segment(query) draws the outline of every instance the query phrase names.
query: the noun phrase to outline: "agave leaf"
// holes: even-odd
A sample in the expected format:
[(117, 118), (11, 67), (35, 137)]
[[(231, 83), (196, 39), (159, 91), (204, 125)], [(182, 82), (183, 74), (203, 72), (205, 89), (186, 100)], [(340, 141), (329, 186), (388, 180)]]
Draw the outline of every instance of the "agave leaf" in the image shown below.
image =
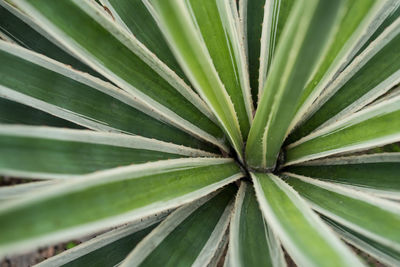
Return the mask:
[(384, 263), (390, 266), (398, 266), (400, 263), (400, 253), (394, 250), (387, 246), (385, 246), (358, 233), (326, 217), (322, 216), (325, 222), (326, 222), (340, 235), (342, 239), (359, 249), (371, 255), (379, 261)]
[(370, 106), (372, 106), (387, 100), (391, 99), (400, 95), (400, 83), (395, 86), (387, 91), (387, 92), (376, 99), (372, 102), (361, 108), (361, 110), (366, 108)]
[(329, 265), (334, 266), (362, 266), (358, 259), (331, 231), (309, 207), (305, 201), (287, 184), (278, 177), (272, 174), (253, 173), (251, 174), (254, 185), (257, 198), (266, 221), (271, 228), (276, 234), (289, 254), (295, 262), (302, 266), (323, 266), (327, 264), (326, 260), (329, 259)]
[[(201, 34), (201, 29), (197, 25), (196, 17), (192, 12), (193, 7), (190, 2), (163, 1), (151, 0), (145, 2), (153, 15), (156, 19), (178, 61), (195, 88), (213, 111), (230, 142), (240, 157), (242, 153), (242, 148), (243, 142), (238, 119), (235, 110), (234, 105), (222, 81), (212, 60), (212, 53), (208, 51), (207, 45)], [(212, 3), (217, 4), (213, 1), (207, 1), (207, 3)]]
[[(92, 129), (98, 130), (129, 133), (195, 147), (201, 147), (201, 141), (197, 141), (191, 136), (165, 123), (166, 119), (162, 115), (155, 112), (144, 103), (137, 100), (127, 93), (103, 81), (76, 71), (40, 55), (14, 45), (0, 41), (0, 61), (8, 63), (0, 65), (0, 96), (28, 105)], [(217, 143), (216, 137), (211, 137)], [(205, 147), (210, 146), (205, 143)]]
[(244, 0), (239, 2), (239, 11), (242, 22), (242, 28), (245, 35), (246, 50), (248, 54), (250, 82), (254, 104), (257, 103), (265, 82), (270, 65), (278, 42), (291, 9), (294, 1), (290, 0), (275, 0), (271, 1), (259, 0)]
[(400, 111), (400, 95), (389, 100), (383, 101), (375, 105), (371, 106), (344, 119), (311, 134), (286, 147), (286, 160), (285, 165), (291, 165), (309, 160), (340, 153), (357, 151), (389, 144), (400, 140), (400, 123), (399, 119)]
[(59, 128), (0, 125), (0, 144), (2, 151), (0, 158), (0, 175), (45, 179), (64, 178), (69, 178), (73, 176), (125, 165), (145, 163), (146, 162), (184, 157), (209, 156), (218, 156), (207, 152), (141, 137), (111, 133), (103, 133), (84, 130), (72, 130)]
[(236, 190), (234, 186), (229, 187), (210, 199), (205, 198), (180, 208), (174, 212), (156, 228), (142, 241), (141, 241), (120, 266), (172, 266), (182, 265), (193, 266), (207, 266), (212, 260), (223, 237), (228, 228), (230, 218), (233, 204), (231, 200)]
[(288, 21), (290, 13), (294, 5), (295, 1), (291, 0), (274, 0), (272, 1), (266, 1), (264, 8), (264, 17), (262, 26), (260, 58), (260, 66), (258, 74), (258, 95), (261, 96), (265, 83), (270, 66), (274, 57), (276, 48), (281, 37), (284, 27)]
[(219, 267), (223, 264), (225, 259), (228, 252), (229, 232), (229, 230), (228, 230), (220, 242), (214, 253), (214, 255), (208, 265), (210, 267)]
[(309, 201), (313, 208), (320, 213), (369, 238), (400, 253), (400, 236), (398, 235), (400, 227), (400, 207), (393, 202), (379, 198), (351, 189), (338, 185), (327, 182), (318, 181), (307, 177), (290, 174), (286, 181), (305, 198)]
[(175, 71), (181, 78), (185, 78), (183, 72), (168, 46), (156, 22), (141, 0), (136, 0), (130, 1), (124, 0), (120, 1), (116, 0), (101, 0), (102, 5), (106, 7), (111, 13), (116, 22), (117, 22), (133, 35), (162, 61), (168, 65), (170, 69)]
[(2, 255), (18, 250), (26, 249), (46, 243), (58, 241), (66, 237), (72, 238), (83, 233), (87, 234), (173, 208), (202, 197), (242, 177), (239, 167), (230, 159), (202, 158), (185, 159), (167, 160), (118, 168), (70, 179), (50, 187), (46, 190), (35, 192), (25, 198), (15, 201), (8, 201), (0, 206), (0, 227), (8, 230), (0, 235), (0, 251)]
[[(400, 188), (398, 184), (400, 155), (400, 57), (400, 0), (297, 0), (62, 0), (0, 0), (0, 174), (25, 179), (51, 179), (0, 188), (0, 258), (68, 239), (113, 230), (44, 262), (40, 266), (120, 265), (125, 266), (220, 266), (224, 259), (224, 266), (286, 266), (283, 249), (298, 266), (363, 266), (361, 260), (340, 238), (389, 265), (400, 265)], [(258, 103), (258, 111), (254, 112), (253, 101)]]
[(20, 184), (8, 186), (1, 186), (0, 189), (0, 202), (18, 199), (20, 199), (33, 192), (39, 190), (43, 190), (59, 182), (59, 181), (55, 180), (52, 180), (48, 181), (43, 181), (27, 183)]
[(264, 6), (266, 2), (265, 0), (242, 0), (238, 1), (239, 9), (240, 20), (241, 30), (243, 34), (244, 38), (244, 42), (245, 50), (247, 57), (248, 61), (249, 79), (253, 102), (255, 106), (258, 101), (258, 75), (260, 60), (261, 35), (264, 16)]
[(131, 1), (123, 0), (101, 0), (102, 4), (111, 12), (114, 19), (129, 32), (132, 34), (144, 45), (181, 78), (185, 81), (181, 83), (191, 95), (187, 97), (195, 102), (199, 109), (212, 120), (216, 122), (215, 116), (208, 107), (205, 102), (201, 100), (199, 96), (188, 86), (189, 82), (169, 48), (165, 39), (158, 27), (156, 22), (147, 9), (142, 0), (135, 0)]
[(398, 143), (394, 143), (387, 145), (363, 151), (361, 152), (366, 154), (383, 153), (389, 153), (400, 152), (400, 142), (396, 142)]
[(76, 124), (51, 115), (40, 110), (9, 100), (5, 98), (0, 97), (0, 123), (5, 124), (13, 124), (36, 125), (40, 125), (81, 129), (82, 127)]
[(0, 31), (0, 40), (11, 42), (11, 43), (15, 43), (11, 38), (6, 35), (8, 34), (3, 33), (5, 32)]
[(263, 91), (249, 136), (246, 147), (246, 158), (248, 165), (254, 168), (269, 169), (274, 169), (287, 130), (296, 110), (296, 106), (304, 86), (315, 67), (319, 56), (325, 46), (344, 2), (340, 1), (298, 1), (292, 9), (291, 15), (282, 34), (280, 45), (277, 49), (274, 61)]
[(345, 0), (344, 7), (342, 12), (340, 22), (336, 23), (335, 31), (324, 53), (321, 57), (318, 67), (310, 78), (298, 104), (297, 112), (289, 128), (289, 132), (299, 125), (320, 107), (313, 102), (320, 96), (321, 92), (328, 93), (330, 90), (326, 88), (349, 63), (376, 30), (398, 5), (397, 0), (381, 1), (368, 0), (362, 1)]
[(337, 183), (354, 188), (354, 189), (363, 191), (383, 197), (400, 199), (400, 185), (399, 181), (400, 175), (400, 153), (384, 153), (380, 154), (373, 154), (323, 159), (302, 163), (301, 166), (295, 165), (287, 167), (284, 171), (309, 177), (315, 179)]
[(235, 108), (240, 126), (241, 132), (244, 137), (247, 137), (252, 119), (253, 109), (251, 99), (248, 75), (245, 63), (244, 47), (239, 44), (241, 44), (238, 29), (237, 13), (234, 1), (230, 0), (213, 0), (201, 1), (189, 0), (189, 7), (193, 12), (195, 23), (199, 28), (201, 35), (209, 53), (216, 70)]
[(244, 182), (242, 182), (236, 197), (234, 212), (230, 225), (229, 240), (229, 251), (227, 255), (229, 263), (228, 266), (286, 266), (280, 243), (265, 222), (261, 212), (259, 208), (253, 187)]
[[(198, 103), (199, 98), (180, 78), (133, 36), (116, 23), (100, 9), (97, 5), (90, 1), (81, 1), (77, 0), (61, 1), (42, 0), (38, 1), (12, 0), (18, 7), (32, 16), (39, 25), (55, 38), (69, 47), (74, 54), (104, 76), (137, 99), (156, 112), (163, 115), (171, 122), (197, 136), (204, 135), (211, 138), (215, 134), (218, 138), (222, 138), (222, 132), (211, 120), (198, 110), (202, 111), (202, 105)], [(223, 146), (221, 140), (216, 140)]]
[(19, 45), (36, 52), (47, 56), (58, 61), (71, 66), (81, 71), (89, 73), (105, 80), (105, 78), (80, 61), (72, 55), (62, 43), (58, 42), (39, 27), (34, 20), (16, 8), (2, 0), (0, 2), (0, 29), (10, 41), (14, 42)]
[(321, 128), (334, 122), (355, 112), (387, 92), (394, 86), (400, 83), (400, 18), (394, 22), (375, 40), (346, 68), (320, 97), (314, 104), (319, 106), (318, 110), (312, 115), (299, 128), (293, 135), (297, 135), (291, 139), (293, 140), (306, 135), (316, 129)]
[(188, 83), (188, 81), (183, 71), (176, 60), (156, 22), (146, 7), (142, 0), (101, 0), (102, 5), (106, 6), (113, 16), (116, 21), (139, 40), (143, 44), (161, 60), (172, 70)]
[[(360, 151), (339, 153), (340, 154), (334, 155), (337, 156), (354, 156), (359, 155), (370, 154), (385, 153), (400, 152), (400, 142), (395, 142), (393, 143), (376, 147), (364, 149)], [(387, 93), (375, 100), (371, 103), (361, 109), (362, 110), (376, 105), (385, 101), (387, 101), (400, 95), (400, 85), (397, 86), (389, 90)]]
[(124, 260), (124, 259), (137, 244), (157, 226), (159, 222), (165, 218), (168, 214), (166, 213), (162, 213), (151, 216), (133, 224), (131, 223), (100, 235), (75, 247), (44, 261), (34, 266), (41, 267), (66, 266), (92, 266), (96, 265), (109, 266), (115, 266)]
[(386, 18), (375, 31), (371, 37), (369, 39), (357, 53), (354, 57), (356, 57), (364, 51), (376, 38), (380, 36), (381, 33), (385, 31), (387, 27), (388, 27), (396, 20), (400, 17), (400, 3), (398, 2), (396, 2), (397, 7), (393, 9), (389, 16), (386, 17)]

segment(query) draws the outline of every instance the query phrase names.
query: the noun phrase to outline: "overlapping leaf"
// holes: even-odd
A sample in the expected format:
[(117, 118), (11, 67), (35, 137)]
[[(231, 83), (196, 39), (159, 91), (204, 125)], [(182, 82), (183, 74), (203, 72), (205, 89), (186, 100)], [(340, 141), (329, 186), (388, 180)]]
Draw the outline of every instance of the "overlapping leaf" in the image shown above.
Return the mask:
[[(190, 146), (201, 146), (202, 142), (166, 123), (165, 117), (152, 111), (147, 105), (112, 85), (95, 78), (76, 71), (40, 55), (17, 46), (0, 41), (0, 56), (2, 63), (0, 69), (0, 96), (5, 97), (26, 105), (33, 106), (39, 109), (92, 129), (98, 130), (129, 133)], [(6, 117), (17, 115), (10, 114)], [(210, 146), (205, 143), (205, 147)]]
[(183, 159), (169, 160), (118, 168), (74, 178), (33, 193), (27, 197), (13, 201), (8, 201), (0, 207), (0, 227), (7, 230), (0, 237), (0, 250), (1, 254), (18, 249), (22, 249), (37, 246), (46, 242), (59, 240), (66, 236), (78, 236), (86, 232), (90, 233), (137, 219), (178, 206), (204, 196), (227, 184), (231, 183), (242, 176), (239, 169), (232, 160), (226, 159)]
[(50, 1), (46, 0), (34, 1), (17, 1), (12, 1), (20, 8), (31, 15), (39, 25), (58, 41), (68, 47), (77, 57), (124, 90), (142, 102), (156, 113), (161, 114), (171, 123), (198, 137), (203, 137), (226, 149), (222, 140), (222, 133), (210, 118), (200, 112), (202, 111), (206, 113), (204, 104), (200, 99), (180, 78), (156, 57), (141, 43), (120, 26), (112, 21), (98, 6), (90, 1)]
[(35, 178), (69, 178), (73, 176), (125, 165), (137, 164), (166, 159), (202, 156), (217, 156), (217, 155), (189, 148), (142, 137), (108, 133), (101, 133), (85, 130), (72, 130), (44, 127), (12, 126), (0, 125), (0, 144), (2, 151), (0, 158), (0, 174), (5, 175)]
[(400, 83), (400, 19), (397, 19), (366, 48), (341, 74), (320, 97), (318, 101), (314, 103), (314, 106), (318, 106), (318, 110), (307, 119), (292, 136), (291, 139), (297, 139), (306, 135), (316, 129), (332, 123), (355, 112), (387, 92), (394, 86)]
[[(263, 174), (257, 173), (252, 175), (252, 179), (255, 187), (255, 191), (262, 211), (267, 222), (279, 238), (289, 254), (298, 264), (305, 266), (320, 266), (324, 265), (335, 266), (363, 266), (357, 258), (328, 228), (309, 207), (305, 201), (287, 184), (278, 177), (272, 174)], [(329, 258), (329, 264), (325, 261)]]
[[(324, 53), (321, 57), (317, 69), (310, 78), (303, 92), (297, 108), (297, 112), (289, 128), (289, 132), (302, 123), (319, 108), (321, 102), (326, 101), (326, 97), (320, 97), (321, 93), (327, 95), (331, 94), (333, 89), (330, 85), (340, 72), (347, 66), (357, 53), (363, 49), (362, 46), (366, 44), (384, 20), (396, 9), (398, 5), (397, 1), (376, 1), (372, 0), (360, 1), (345, 0), (343, 10), (340, 20), (336, 25), (335, 31)], [(294, 134), (293, 139), (298, 138)]]
[(400, 96), (378, 103), (337, 122), (301, 139), (287, 147), (286, 160), (286, 165), (292, 164), (335, 154), (360, 150), (376, 147), (392, 143), (400, 140), (400, 122), (399, 118), (400, 110)]
[[(399, 47), (400, 5), (398, 0), (342, 0), (334, 1), (312, 0), (220, 0), (95, 0), (0, 0), (0, 149), (0, 174), (26, 178), (12, 181), (22, 182), (28, 179), (52, 179), (0, 187), (0, 256), (116, 228), (44, 262), (40, 266), (120, 265), (125, 266), (218, 266), (287, 266), (283, 250), (300, 266), (363, 266), (361, 260), (340, 238), (390, 266), (398, 266), (400, 259), (399, 156), (400, 126)], [(253, 101), (258, 107), (254, 119)]]
[(260, 169), (273, 169), (275, 165), (288, 128), (295, 114), (297, 104), (308, 78), (315, 69), (319, 58), (328, 40), (344, 2), (340, 1), (298, 1), (292, 9), (291, 14), (281, 38), (271, 69), (262, 94), (246, 146), (246, 159), (249, 166)]
[(355, 189), (368, 192), (368, 193), (390, 198), (400, 198), (400, 185), (399, 181), (400, 175), (400, 153), (379, 153), (376, 154), (343, 157), (321, 160), (317, 160), (305, 163), (300, 166), (294, 165), (285, 169), (285, 171), (329, 182), (338, 183), (355, 188)]
[(242, 182), (236, 198), (235, 207), (230, 226), (229, 239), (229, 248), (227, 258), (228, 266), (285, 266), (283, 253), (280, 247), (280, 242), (270, 228), (265, 222), (258, 204), (252, 185)]
[(305, 177), (288, 174), (287, 182), (297, 191), (308, 200), (310, 201), (313, 208), (322, 214), (340, 223), (358, 233), (398, 252), (400, 251), (400, 238), (398, 234), (400, 222), (400, 207), (393, 202), (377, 198), (361, 192), (326, 182), (318, 181)]
[(31, 18), (4, 1), (0, 1), (0, 31), (4, 33), (6, 39), (19, 45), (26, 48), (47, 56), (58, 61), (71, 66), (79, 70), (90, 73), (90, 74), (101, 77), (101, 75), (92, 70), (92, 69), (70, 54), (62, 43), (58, 42), (37, 25)]
[[(207, 39), (207, 33), (203, 39), (202, 32), (202, 24), (208, 21), (198, 22), (196, 17), (202, 10), (196, 10), (203, 7), (197, 0), (197, 9), (190, 2), (162, 1), (151, 0), (146, 2), (152, 13), (155, 17), (178, 61), (193, 85), (215, 114), (228, 139), (240, 158), (242, 158), (243, 134), (241, 131), (240, 121), (237, 115), (242, 110), (234, 108), (234, 101), (229, 94), (227, 88), (223, 83), (212, 57), (217, 51), (220, 40)], [(227, 58), (223, 58), (224, 65), (228, 66), (234, 55), (232, 50)], [(206, 1), (210, 8), (216, 7), (217, 3), (223, 5), (225, 1)], [(227, 54), (226, 46), (231, 44), (225, 40), (222, 46)], [(221, 24), (221, 17), (211, 17), (211, 19), (216, 19), (217, 23)], [(233, 73), (227, 73), (227, 78), (232, 77)], [(217, 12), (219, 8), (216, 10), (211, 9), (210, 12)], [(239, 101), (249, 101), (250, 99), (243, 99)], [(238, 73), (236, 79), (240, 78), (240, 73)], [(206, 30), (210, 25), (205, 24)], [(235, 47), (228, 47), (234, 51)], [(212, 51), (208, 50), (210, 45)], [(248, 118), (249, 114), (243, 117)], [(216, 38), (222, 38), (220, 35)], [(222, 26), (217, 24), (216, 27)]]
[(232, 199), (236, 190), (234, 186), (230, 186), (211, 198), (207, 197), (183, 207), (174, 212), (156, 228), (142, 241), (138, 245), (123, 262), (120, 266), (175, 266), (180, 265), (195, 266), (207, 266), (210, 264), (215, 264), (219, 259), (219, 251), (224, 249), (223, 242), (227, 231), (232, 210), (233, 203)]

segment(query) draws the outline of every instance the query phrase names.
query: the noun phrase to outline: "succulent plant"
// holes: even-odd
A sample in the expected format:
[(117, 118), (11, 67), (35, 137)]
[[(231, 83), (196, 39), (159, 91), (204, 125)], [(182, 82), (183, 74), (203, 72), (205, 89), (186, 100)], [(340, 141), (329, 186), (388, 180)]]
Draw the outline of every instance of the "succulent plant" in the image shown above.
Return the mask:
[(400, 145), (400, 62), (400, 0), (394, 0), (201, 0), (0, 0), (0, 175), (20, 179), (22, 184), (0, 187), (0, 257), (33, 250), (39, 247), (90, 235), (98, 236), (42, 262), (41, 266), (286, 266), (289, 256), (297, 266), (362, 266), (367, 263), (352, 248), (357, 248), (389, 266), (400, 266)]

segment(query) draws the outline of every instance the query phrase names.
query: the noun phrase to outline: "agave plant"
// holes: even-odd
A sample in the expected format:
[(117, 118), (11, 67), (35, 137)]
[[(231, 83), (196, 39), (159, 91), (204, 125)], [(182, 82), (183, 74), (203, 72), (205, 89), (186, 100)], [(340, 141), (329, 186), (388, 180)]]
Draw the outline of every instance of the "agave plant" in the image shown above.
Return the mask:
[(201, 0), (57, 0), (0, 0), (0, 175), (22, 179), (26, 183), (0, 187), (0, 258), (83, 236), (100, 234), (86, 242), (42, 262), (39, 266), (222, 266), (285, 266), (289, 256), (298, 266), (362, 266), (366, 263), (348, 244), (391, 266), (400, 266), (400, 145), (400, 88), (400, 0)]

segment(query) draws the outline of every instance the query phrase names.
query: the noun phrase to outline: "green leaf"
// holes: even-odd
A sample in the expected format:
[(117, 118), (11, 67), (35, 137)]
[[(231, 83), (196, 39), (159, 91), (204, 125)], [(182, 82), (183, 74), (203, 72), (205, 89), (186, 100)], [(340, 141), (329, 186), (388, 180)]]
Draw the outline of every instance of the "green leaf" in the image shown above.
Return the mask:
[(216, 156), (218, 155), (189, 148), (142, 137), (110, 133), (103, 133), (84, 130), (72, 130), (59, 128), (20, 126), (12, 126), (0, 125), (0, 145), (2, 149), (0, 156), (0, 175), (35, 178), (69, 178), (73, 176), (125, 165), (137, 164), (160, 160), (194, 156)]
[(397, 7), (391, 12), (389, 16), (387, 16), (383, 22), (382, 22), (369, 39), (364, 45), (357, 53), (355, 56), (355, 57), (362, 53), (369, 45), (371, 43), (379, 37), (392, 23), (400, 17), (400, 4), (396, 2)]
[(22, 104), (0, 97), (0, 123), (5, 124), (14, 124), (35, 125), (39, 126), (42, 125), (47, 126), (62, 127), (78, 129), (82, 129), (82, 127), (76, 124), (51, 115), (42, 111), (23, 104)]
[(326, 217), (322, 216), (325, 222), (327, 222), (331, 228), (332, 228), (340, 235), (342, 239), (359, 249), (371, 255), (375, 258), (380, 262), (387, 264), (389, 266), (398, 266), (400, 263), (400, 253), (394, 250), (387, 246), (385, 246), (358, 233)]
[(354, 114), (344, 119), (311, 134), (286, 147), (286, 158), (285, 165), (290, 165), (335, 154), (366, 149), (392, 143), (400, 140), (400, 120), (398, 119), (400, 114), (400, 96), (379, 103)]
[(318, 160), (304, 163), (303, 166), (294, 165), (284, 169), (283, 171), (314, 178), (319, 180), (342, 184), (363, 191), (380, 196), (400, 199), (400, 153), (385, 153), (381, 154), (376, 154), (352, 156)]
[(93, 77), (78, 72), (42, 56), (17, 46), (0, 41), (0, 60), (4, 63), (0, 65), (0, 96), (19, 102), (25, 105), (32, 106), (46, 112), (95, 130), (129, 133), (194, 147), (210, 147), (209, 145), (197, 140), (188, 134), (165, 123), (164, 117), (153, 111), (146, 105), (125, 92), (111, 85)]
[(77, 69), (91, 74), (100, 78), (104, 78), (99, 74), (70, 54), (67, 49), (60, 43), (55, 40), (44, 31), (28, 16), (4, 1), (0, 1), (0, 31), (4, 32), (9, 39), (21, 46), (47, 56), (58, 61), (71, 66)]
[(222, 81), (212, 60), (212, 53), (208, 51), (207, 45), (204, 41), (195, 17), (191, 12), (196, 13), (195, 7), (192, 7), (189, 2), (181, 3), (174, 1), (166, 1), (150, 0), (146, 2), (150, 11), (156, 19), (178, 61), (193, 85), (194, 87), (206, 102), (217, 118), (221, 126), (233, 147), (242, 159), (242, 154), (243, 142), (238, 119), (233, 102), (230, 97)]
[(20, 184), (7, 186), (0, 186), (0, 202), (5, 201), (20, 199), (26, 196), (26, 195), (38, 190), (42, 190), (47, 188), (61, 181), (54, 180), (50, 180), (48, 181), (40, 181)]
[(272, 174), (254, 173), (251, 174), (255, 189), (256, 195), (265, 218), (266, 222), (277, 235), (288, 253), (299, 266), (362, 266), (358, 259), (331, 231), (309, 207), (305, 201), (287, 184), (278, 177)]
[(242, 182), (237, 195), (235, 205), (233, 216), (230, 225), (230, 232), (228, 256), (229, 266), (285, 266), (283, 253), (280, 246), (280, 243), (265, 222), (259, 207), (252, 185)]
[[(192, 101), (205, 115), (209, 117), (215, 122), (216, 120), (214, 115), (208, 107), (193, 90), (192, 88), (189, 88), (189, 81), (180, 67), (157, 24), (142, 0), (101, 0), (102, 3), (112, 15), (114, 20), (122, 26), (148, 49), (153, 53), (164, 63), (168, 66), (170, 70), (176, 73), (185, 82), (179, 81), (180, 86), (185, 87), (186, 93), (185, 92), (186, 97)], [(174, 77), (178, 80), (178, 77)]]
[(264, 7), (267, 1), (263, 0), (243, 0), (238, 2), (239, 6), (239, 10), (242, 27), (242, 32), (244, 33), (244, 37), (248, 62), (250, 84), (252, 95), (252, 99), (255, 106), (258, 101), (258, 77), (260, 61), (261, 37), (263, 25), (264, 15)]
[(310, 133), (315, 129), (323, 127), (341, 119), (355, 112), (387, 92), (394, 86), (400, 83), (400, 19), (398, 19), (392, 24), (351, 63), (335, 80), (330, 86), (325, 93), (320, 96), (321, 99), (313, 104), (319, 106), (318, 110), (303, 123), (293, 135), (291, 140), (300, 138)]
[[(328, 87), (332, 81), (336, 79), (338, 74), (346, 67), (360, 49), (368, 40), (374, 32), (396, 7), (398, 5), (396, 0), (391, 1), (379, 1), (371, 0), (359, 1), (345, 0), (343, 9), (340, 17), (340, 21), (336, 25), (334, 34), (332, 35), (329, 43), (320, 59), (317, 69), (307, 83), (297, 107), (297, 112), (288, 130), (291, 131), (298, 126), (319, 108), (319, 104), (314, 103), (317, 100), (325, 99), (320, 97), (321, 93), (327, 94), (331, 91)], [(295, 133), (291, 138), (291, 142), (299, 138)]]
[(8, 229), (0, 237), (0, 250), (2, 255), (18, 250), (30, 248), (45, 243), (59, 241), (66, 237), (71, 238), (79, 236), (83, 233), (88, 234), (176, 207), (202, 197), (242, 177), (239, 167), (230, 159), (220, 159), (192, 158), (161, 161), (118, 168), (70, 179), (50, 187), (46, 190), (31, 194), (18, 201), (8, 201), (0, 205), (0, 229)]
[(62, 253), (52, 257), (36, 265), (38, 267), (69, 266), (67, 267), (92, 266), (115, 266), (124, 260), (124, 259), (136, 245), (158, 225), (158, 222), (165, 218), (167, 214), (165, 213), (151, 216), (139, 222), (129, 224), (105, 233), (98, 236)]
[(261, 43), (260, 62), (260, 68), (258, 74), (258, 95), (261, 96), (267, 77), (268, 71), (270, 67), (276, 51), (276, 48), (278, 44), (285, 26), (288, 21), (290, 13), (294, 5), (295, 1), (293, 0), (274, 0), (272, 1), (268, 1), (264, 7), (264, 19), (262, 25)]
[(114, 22), (96, 4), (91, 1), (70, 0), (66, 1), (38, 0), (12, 0), (18, 7), (32, 16), (39, 25), (58, 41), (68, 46), (75, 55), (122, 89), (130, 94), (155, 112), (161, 114), (172, 123), (197, 137), (204, 137), (213, 143), (218, 143), (222, 148), (226, 149), (222, 141), (223, 133), (213, 121), (201, 112), (204, 108), (197, 95), (172, 71), (132, 35)]
[(229, 0), (219, 1), (221, 0), (210, 0), (204, 1), (188, 0), (189, 9), (193, 11), (195, 23), (199, 28), (201, 35), (209, 53), (216, 70), (235, 108), (243, 138), (247, 137), (252, 119), (253, 109), (251, 99), (247, 69), (245, 69), (245, 61), (244, 48), (239, 37), (238, 21), (236, 8), (233, 1)]
[(319, 57), (333, 28), (344, 2), (340, 1), (298, 1), (292, 9), (292, 12), (283, 33), (262, 94), (246, 146), (246, 159), (249, 166), (259, 169), (274, 169), (281, 147), (286, 135), (289, 125), (295, 114), (297, 103), (307, 79), (315, 68)]
[(130, 32), (143, 44), (152, 52), (172, 70), (187, 82), (187, 79), (168, 46), (166, 41), (156, 22), (146, 7), (142, 0), (101, 0), (102, 4), (108, 8), (116, 21), (124, 27)]
[(231, 200), (235, 192), (235, 186), (232, 185), (209, 200), (209, 197), (187, 205), (177, 210), (170, 215), (141, 242), (137, 246), (120, 266), (208, 266), (213, 260), (215, 254), (228, 228), (230, 218), (233, 204)]
[(398, 142), (379, 147), (374, 148), (369, 150), (363, 151), (363, 152), (371, 154), (372, 153), (381, 153), (390, 152), (388, 153), (395, 152), (400, 152), (400, 143)]
[(400, 253), (400, 236), (398, 235), (400, 224), (400, 207), (394, 202), (378, 198), (364, 193), (331, 183), (319, 181), (306, 177), (288, 174), (287, 182), (306, 199), (310, 202), (313, 208), (320, 213), (367, 237)]

